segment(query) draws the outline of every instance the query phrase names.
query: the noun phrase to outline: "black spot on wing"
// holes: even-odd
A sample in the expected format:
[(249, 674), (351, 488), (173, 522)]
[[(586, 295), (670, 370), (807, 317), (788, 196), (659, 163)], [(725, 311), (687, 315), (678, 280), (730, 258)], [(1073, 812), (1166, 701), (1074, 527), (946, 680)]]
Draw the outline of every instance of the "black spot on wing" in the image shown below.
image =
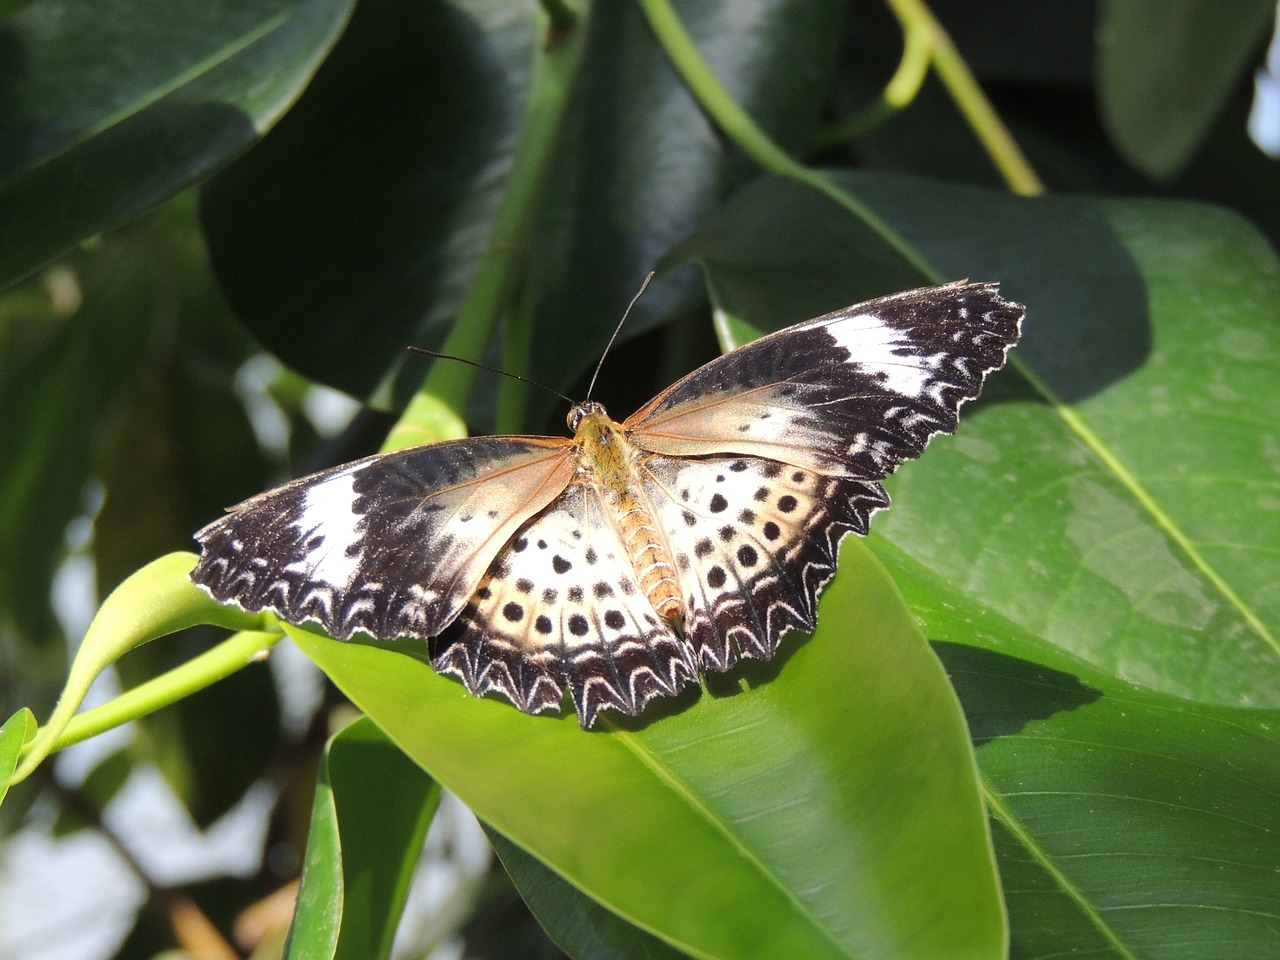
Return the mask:
[[(652, 492), (669, 538), (679, 552), (676, 565), (686, 601), (685, 631), (704, 670), (726, 670), (742, 656), (770, 659), (788, 629), (812, 630), (816, 623), (817, 598), (834, 571), (840, 542), (848, 533), (866, 533), (870, 514), (888, 504), (879, 484), (823, 476), (811, 471), (783, 471), (762, 460), (748, 460), (748, 469), (724, 495), (730, 499), (749, 498), (759, 482), (767, 483), (768, 496), (754, 509), (713, 513), (710, 507), (712, 480), (704, 475), (715, 468), (714, 458), (682, 460), (656, 457), (646, 463), (656, 479)], [(673, 487), (675, 478), (691, 491), (690, 505), (677, 505), (661, 493)], [(689, 532), (682, 517), (686, 510), (699, 511), (699, 526)], [(724, 523), (725, 513), (734, 517), (734, 522)]]

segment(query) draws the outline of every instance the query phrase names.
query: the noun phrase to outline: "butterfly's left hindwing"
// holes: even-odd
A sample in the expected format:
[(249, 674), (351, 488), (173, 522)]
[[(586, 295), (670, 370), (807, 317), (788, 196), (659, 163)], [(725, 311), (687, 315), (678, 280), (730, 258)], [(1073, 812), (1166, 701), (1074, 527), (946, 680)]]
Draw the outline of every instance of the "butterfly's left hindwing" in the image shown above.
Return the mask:
[(499, 692), (528, 713), (560, 708), (564, 690), (569, 689), (583, 727), (589, 727), (600, 709), (615, 709), (634, 716), (653, 696), (674, 694), (698, 676), (690, 645), (650, 605), (632, 568), (614, 517), (591, 486), (574, 482), (564, 495), (526, 526), (497, 557), (459, 618), (432, 643), (433, 662), (438, 670), (458, 676), (473, 693)]
[(270, 610), (291, 623), (315, 622), (339, 639), (361, 631), (381, 638), (434, 636), (457, 616), (492, 560), (522, 524), (561, 494), (573, 474), (572, 450), (568, 440), (531, 437), (498, 437), (458, 440), (379, 455), (297, 480), (240, 504), (196, 535), (204, 550), (191, 578), (217, 599), (253, 611)]

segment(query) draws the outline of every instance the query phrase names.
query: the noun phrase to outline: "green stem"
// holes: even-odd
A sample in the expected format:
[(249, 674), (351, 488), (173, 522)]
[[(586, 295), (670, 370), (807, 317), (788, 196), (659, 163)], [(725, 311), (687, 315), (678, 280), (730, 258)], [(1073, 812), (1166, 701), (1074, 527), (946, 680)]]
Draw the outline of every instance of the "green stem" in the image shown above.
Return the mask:
[(52, 745), (51, 752), (55, 752), (158, 710), (205, 688), (256, 661), (264, 659), (272, 647), (284, 637), (282, 632), (240, 631), (215, 647), (177, 667), (151, 679), (101, 705), (78, 714), (70, 721)]
[(904, 34), (904, 49), (900, 64), (879, 99), (869, 107), (854, 116), (824, 128), (811, 141), (811, 146), (819, 149), (851, 141), (880, 126), (907, 106), (917, 95), (929, 71), (933, 52), (928, 36), (922, 31), (909, 31)]
[[(544, 6), (535, 43), (529, 95), (503, 198), (486, 249), (457, 319), (440, 351), (481, 361), (504, 314), (512, 308), (513, 295), (526, 272), (528, 246), (536, 222), (553, 150), (585, 42), (585, 21), (562, 2)], [(436, 362), (398, 425), (391, 431), (384, 449), (393, 449), (412, 442), (443, 438), (430, 435), (440, 429), (460, 436), (465, 429), (460, 418), (478, 372), (467, 364)], [(442, 403), (453, 411), (457, 422), (447, 426), (438, 407)]]
[(806, 167), (781, 150), (754, 122), (723, 86), (708, 67), (667, 0), (638, 0), (659, 43), (701, 106), (721, 129), (766, 171), (803, 183), (822, 193), (870, 226), (887, 244), (931, 282), (941, 282), (941, 274), (930, 264), (898, 233), (857, 199), (843, 190), (823, 172)]
[(900, 22), (909, 43), (915, 38), (932, 50), (934, 66), (941, 81), (981, 142), (1009, 187), (1015, 193), (1029, 197), (1043, 193), (1044, 187), (992, 106), (946, 32), (923, 0), (886, 0)]

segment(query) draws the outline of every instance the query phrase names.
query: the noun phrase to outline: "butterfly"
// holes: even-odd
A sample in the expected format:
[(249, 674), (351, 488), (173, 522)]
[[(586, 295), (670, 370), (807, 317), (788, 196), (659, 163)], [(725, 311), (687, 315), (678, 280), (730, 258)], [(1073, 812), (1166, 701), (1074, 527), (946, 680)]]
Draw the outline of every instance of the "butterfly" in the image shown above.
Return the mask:
[(203, 553), (190, 576), (215, 599), (251, 611), (270, 611), (292, 624), (316, 623), (334, 637), (424, 638), (436, 670), (459, 677), (472, 694), (499, 693), (527, 713), (557, 710), (568, 691), (584, 729), (605, 709), (636, 715), (653, 697), (673, 695), (708, 671), (727, 671), (740, 657), (770, 659), (787, 631), (815, 629), (819, 594), (835, 572), (840, 541), (850, 533), (865, 535), (872, 514), (890, 504), (880, 480), (923, 451), (933, 434), (955, 430), (960, 406), (974, 397), (1019, 339), (1024, 307), (1000, 298), (996, 284), (957, 282), (875, 299), (780, 330), (723, 355), (687, 375), (619, 424), (596, 402), (577, 403), (566, 418), (573, 437), (497, 436), (448, 441), (377, 455), (301, 478), (246, 500), (196, 534)]

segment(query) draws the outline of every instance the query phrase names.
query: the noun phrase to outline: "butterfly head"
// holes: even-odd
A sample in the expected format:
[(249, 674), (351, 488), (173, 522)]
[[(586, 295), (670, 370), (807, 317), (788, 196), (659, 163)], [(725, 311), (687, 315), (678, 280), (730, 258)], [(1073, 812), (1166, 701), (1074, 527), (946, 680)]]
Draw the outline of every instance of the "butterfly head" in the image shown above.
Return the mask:
[(566, 418), (567, 424), (570, 430), (577, 434), (583, 422), (590, 416), (601, 417), (607, 419), (607, 414), (602, 404), (592, 401), (587, 401), (573, 405)]

